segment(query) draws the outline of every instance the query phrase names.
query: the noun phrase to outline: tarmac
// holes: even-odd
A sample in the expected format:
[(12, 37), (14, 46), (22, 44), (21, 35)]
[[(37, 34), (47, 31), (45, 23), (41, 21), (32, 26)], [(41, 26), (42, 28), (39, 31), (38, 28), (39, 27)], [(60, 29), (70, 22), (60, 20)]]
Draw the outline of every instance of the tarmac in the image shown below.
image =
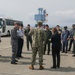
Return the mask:
[(43, 65), (45, 69), (43, 70), (39, 70), (39, 67), (38, 56), (37, 54), (37, 58), (35, 66), (34, 65), (35, 69), (34, 70), (30, 70), (29, 67), (31, 63), (31, 59), (32, 53), (31, 48), (30, 51), (27, 51), (26, 46), (26, 39), (24, 42), (23, 52), (22, 55), (24, 58), (19, 59), (18, 63), (19, 64), (15, 65), (10, 64), (11, 60), (11, 56), (12, 52), (11, 47), (11, 40), (10, 42), (11, 38), (9, 37), (2, 37), (2, 42), (0, 44), (0, 56), (1, 54), (0, 59), (0, 75), (75, 75), (75, 57), (72, 57), (73, 53), (72, 55), (72, 52), (65, 53), (61, 53), (61, 64), (60, 68), (55, 69), (51, 69), (52, 63), (52, 56), (50, 52), (50, 55), (44, 55), (44, 60)]

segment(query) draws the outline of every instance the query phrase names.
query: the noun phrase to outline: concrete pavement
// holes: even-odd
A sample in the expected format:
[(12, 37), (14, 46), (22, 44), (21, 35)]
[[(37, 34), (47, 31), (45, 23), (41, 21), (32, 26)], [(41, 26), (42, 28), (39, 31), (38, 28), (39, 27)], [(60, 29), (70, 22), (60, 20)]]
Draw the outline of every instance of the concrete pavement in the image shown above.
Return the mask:
[[(31, 61), (31, 56), (32, 52), (31, 51), (27, 51), (26, 49), (26, 45), (25, 43), (23, 49), (23, 54), (22, 54), (24, 58), (20, 59), (19, 60), (18, 64), (16, 65), (14, 65), (10, 64), (11, 60), (11, 43), (10, 45), (11, 41), (10, 43), (10, 37), (2, 37), (2, 42), (0, 44), (0, 55), (2, 55), (0, 58), (0, 75), (75, 75), (75, 57), (72, 57), (72, 52), (68, 52), (67, 54), (63, 53), (63, 55), (61, 52), (61, 68), (57, 69), (53, 69), (49, 68), (52, 66), (52, 58), (51, 54), (49, 55), (44, 55), (44, 63), (43, 61), (44, 65), (42, 65), (46, 68), (43, 70), (39, 70), (38, 59), (38, 54), (37, 57), (36, 63), (34, 67), (35, 67), (35, 70), (30, 70), (29, 68)], [(26, 41), (24, 42), (26, 43)]]

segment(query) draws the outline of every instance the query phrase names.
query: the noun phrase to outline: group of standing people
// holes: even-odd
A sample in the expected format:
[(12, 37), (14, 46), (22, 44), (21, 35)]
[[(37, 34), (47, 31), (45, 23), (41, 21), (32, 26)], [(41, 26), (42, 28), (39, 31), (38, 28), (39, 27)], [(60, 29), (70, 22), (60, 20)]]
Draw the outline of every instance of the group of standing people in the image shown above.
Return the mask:
[[(36, 59), (37, 52), (38, 52), (39, 58), (39, 68), (40, 70), (44, 69), (43, 64), (43, 56), (46, 52), (46, 45), (48, 45), (48, 49), (47, 53), (49, 56), (50, 52), (50, 43), (52, 43), (52, 51), (53, 65), (51, 68), (58, 68), (56, 67), (60, 68), (60, 57), (61, 43), (61, 32), (58, 31), (56, 27), (52, 29), (52, 31), (49, 30), (49, 25), (46, 25), (45, 28), (46, 28), (45, 30), (42, 26), (42, 22), (38, 22), (38, 24), (36, 28), (32, 29), (29, 33), (29, 35), (32, 35), (33, 37), (32, 43), (33, 41), (32, 46), (32, 56), (31, 65), (29, 66), (29, 70), (30, 69), (34, 70), (34, 66)], [(57, 61), (56, 59), (57, 57)]]
[[(49, 29), (49, 25), (45, 25), (45, 29), (44, 27), (43, 29), (42, 22), (38, 22), (38, 23), (37, 27), (32, 29), (30, 28), (30, 24), (27, 25), (27, 30), (26, 28), (24, 32), (23, 27), (23, 25), (18, 23), (15, 23), (14, 25), (14, 29), (12, 29), (11, 34), (11, 39), (12, 51), (12, 55), (11, 64), (18, 64), (15, 62), (17, 62), (16, 58), (18, 58), (22, 57), (22, 51), (24, 40), (24, 35), (25, 33), (27, 44), (27, 48), (28, 52), (30, 50), (29, 46), (29, 42), (30, 43), (32, 51), (31, 65), (29, 66), (29, 70), (30, 69), (34, 70), (35, 60), (36, 62), (36, 56), (38, 52), (39, 58), (39, 68), (40, 70), (44, 69), (43, 64), (43, 55), (47, 54), (46, 53), (46, 47), (48, 44), (48, 48), (47, 55), (49, 55), (51, 51), (50, 50), (52, 47), (52, 54), (53, 62), (53, 66), (51, 68), (57, 69), (55, 68), (60, 68), (60, 53), (61, 49), (63, 54), (64, 52), (66, 53), (68, 53), (66, 52), (71, 50), (71, 46), (73, 42), (73, 51), (74, 55), (72, 56), (75, 56), (75, 25), (73, 25), (73, 28), (70, 32), (67, 28), (67, 26), (64, 27), (64, 30), (60, 29), (60, 27), (58, 24), (56, 27), (52, 28), (52, 30)], [(68, 50), (68, 42), (70, 39), (70, 45)], [(52, 46), (51, 48), (51, 44), (52, 42)]]
[[(72, 45), (73, 43), (73, 50), (72, 51), (74, 55), (72, 56), (75, 57), (75, 38), (74, 40), (75, 36), (75, 24), (73, 24), (72, 27), (71, 31), (70, 29), (69, 31), (67, 26), (64, 27), (64, 31), (62, 33), (62, 43), (63, 47), (62, 50), (62, 54), (63, 52), (67, 53), (67, 51), (71, 51)], [(69, 41), (70, 39), (70, 43), (68, 43)]]
[[(29, 66), (29, 69), (32, 69), (33, 71), (35, 62), (36, 58), (36, 55), (38, 51), (39, 57), (39, 66), (40, 64), (39, 69), (44, 69), (43, 65), (42, 67), (43, 63), (43, 56), (46, 52), (46, 45), (48, 45), (48, 49), (47, 53), (49, 56), (50, 52), (50, 45), (52, 42), (52, 48), (51, 46), (52, 50), (52, 54), (53, 62), (53, 66), (51, 68), (57, 69), (55, 68), (60, 68), (60, 51), (62, 51), (62, 53), (68, 53), (66, 52), (70, 51), (72, 44), (72, 42), (69, 43), (71, 44), (68, 43), (70, 39), (71, 40), (73, 41), (73, 51), (74, 55), (72, 56), (75, 56), (75, 24), (73, 24), (73, 26), (72, 30), (68, 30), (67, 28), (69, 27), (65, 26), (64, 26), (63, 30), (59, 28), (61, 27), (58, 25), (51, 30), (50, 30), (48, 25), (45, 25), (44, 29), (43, 27), (42, 29), (42, 24), (40, 23), (38, 23), (37, 28), (34, 29), (29, 32), (30, 35), (33, 35), (33, 39), (32, 42), (33, 40), (32, 47), (32, 57), (31, 66)], [(68, 48), (69, 45), (69, 50)]]

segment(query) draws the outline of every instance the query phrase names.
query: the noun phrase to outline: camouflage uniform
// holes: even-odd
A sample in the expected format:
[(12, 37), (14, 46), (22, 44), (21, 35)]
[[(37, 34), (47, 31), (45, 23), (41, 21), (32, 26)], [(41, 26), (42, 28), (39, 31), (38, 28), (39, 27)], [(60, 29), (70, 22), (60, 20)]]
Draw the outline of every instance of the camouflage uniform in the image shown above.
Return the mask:
[[(75, 39), (73, 42), (73, 52), (75, 56)], [(75, 33), (74, 31), (73, 37), (75, 38)]]
[(17, 28), (15, 28), (11, 30), (11, 39), (12, 51), (12, 57), (11, 62), (15, 62), (16, 54), (17, 54), (18, 44), (18, 39), (17, 32)]
[(1, 41), (1, 30), (0, 32), (0, 43)]
[(32, 37), (29, 35), (28, 34), (30, 31), (31, 30), (27, 28), (25, 31), (26, 40), (27, 48), (28, 52), (29, 50), (29, 41), (32, 47)]
[(34, 65), (35, 64), (37, 52), (38, 52), (39, 58), (39, 65), (43, 65), (43, 53), (44, 51), (43, 46), (44, 34), (44, 30), (43, 32), (42, 28), (37, 28), (39, 27), (36, 28), (29, 32), (29, 34), (33, 35), (33, 37), (32, 42), (33, 40), (32, 45), (32, 60), (31, 65)]
[(46, 41), (44, 49), (44, 55), (46, 51), (46, 45), (48, 45), (48, 49), (47, 53), (49, 56), (50, 50), (50, 41), (52, 33), (49, 29), (47, 30), (45, 30)]

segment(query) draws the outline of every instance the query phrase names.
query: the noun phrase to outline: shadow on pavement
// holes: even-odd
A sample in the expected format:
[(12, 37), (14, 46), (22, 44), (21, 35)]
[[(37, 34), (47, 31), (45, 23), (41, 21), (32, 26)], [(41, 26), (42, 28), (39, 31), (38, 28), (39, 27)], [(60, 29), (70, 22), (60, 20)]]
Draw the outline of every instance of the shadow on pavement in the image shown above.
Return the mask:
[(5, 62), (10, 62), (11, 61), (11, 57), (9, 56), (0, 56), (0, 62), (7, 63)]
[(32, 54), (32, 53), (28, 51), (29, 52), (23, 52), (23, 54)]
[(75, 68), (71, 67), (61, 67), (56, 69), (48, 68), (50, 69), (46, 68), (44, 70), (54, 71), (65, 72), (75, 72)]
[[(28, 61), (22, 62), (24, 61), (19, 61), (18, 64), (21, 65), (31, 65), (31, 61), (27, 62)], [(35, 62), (35, 66), (40, 64), (39, 63), (39, 62)], [(44, 62), (43, 65), (46, 65)]]
[[(20, 65), (24, 65), (31, 64), (31, 58), (27, 57), (23, 57), (25, 58), (19, 58), (22, 59), (26, 59), (26, 61), (22, 60), (23, 61), (18, 61), (19, 66)], [(4, 63), (11, 62), (11, 57), (9, 56), (1, 56), (0, 58), (0, 62)], [(40, 63), (36, 62), (36, 65)], [(36, 60), (38, 59), (37, 57)], [(28, 58), (28, 62), (27, 60)], [(44, 58), (44, 60), (45, 60), (45, 59)], [(29, 62), (29, 60), (30, 60), (30, 61)], [(45, 64), (44, 63), (44, 65), (45, 65)]]
[(61, 54), (59, 55), (62, 56), (67, 56), (69, 55)]
[(30, 59), (31, 61), (31, 58), (29, 57), (24, 57), (19, 59)]

